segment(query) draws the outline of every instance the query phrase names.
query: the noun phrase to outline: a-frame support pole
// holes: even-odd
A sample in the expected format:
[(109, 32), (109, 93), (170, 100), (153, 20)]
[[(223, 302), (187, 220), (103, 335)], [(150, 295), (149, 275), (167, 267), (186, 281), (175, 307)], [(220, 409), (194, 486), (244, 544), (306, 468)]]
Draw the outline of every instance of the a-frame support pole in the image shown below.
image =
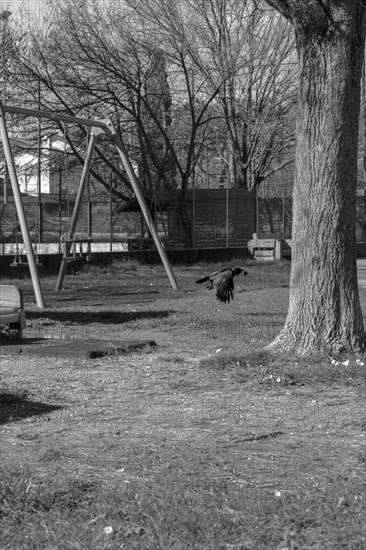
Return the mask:
[[(115, 144), (132, 186), (144, 217), (160, 256), (172, 286), (174, 290), (179, 290), (175, 277), (165, 251), (162, 245), (153, 220), (151, 216), (140, 188), (139, 183), (128, 157), (122, 140), (116, 132), (110, 119), (104, 120), (93, 120), (65, 115), (57, 114), (51, 112), (34, 110), (12, 106), (4, 106), (5, 112), (11, 112), (25, 115), (78, 124), (101, 129), (108, 135)], [(59, 280), (61, 273), (61, 269), (60, 271)]]
[(63, 283), (67, 268), (67, 259), (70, 255), (71, 241), (73, 239), (77, 224), (80, 210), (82, 203), (83, 196), (86, 184), (97, 135), (103, 130), (96, 128), (92, 128), (87, 153), (84, 164), (74, 208), (66, 240), (64, 244), (64, 250), (55, 290), (58, 291), (62, 289)]
[(131, 184), (148, 227), (152, 236), (165, 269), (173, 289), (175, 290), (179, 290), (179, 288), (166, 253), (159, 238), (157, 230), (140, 188), (139, 183), (127, 154), (122, 140), (116, 132), (111, 121), (107, 121), (107, 126), (110, 131), (108, 133), (110, 137), (115, 144)]
[(23, 205), (13, 156), (9, 140), (5, 119), (5, 110), (2, 102), (0, 99), (0, 128), (5, 157), (12, 188), (15, 204), (21, 229), (23, 241), (25, 245), (25, 250), (30, 271), (31, 277), (36, 299), (37, 306), (41, 308), (45, 307), (40, 283), (38, 270), (31, 242), (25, 214), (24, 206)]

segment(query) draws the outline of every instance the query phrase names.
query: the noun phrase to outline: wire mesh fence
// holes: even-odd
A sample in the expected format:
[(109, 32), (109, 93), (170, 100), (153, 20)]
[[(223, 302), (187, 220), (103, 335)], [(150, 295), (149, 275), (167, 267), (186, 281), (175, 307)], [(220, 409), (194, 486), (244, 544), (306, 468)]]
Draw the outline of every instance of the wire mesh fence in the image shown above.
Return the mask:
[[(281, 234), (283, 239), (291, 240), (292, 234), (292, 197), (282, 190), (277, 195), (272, 192), (270, 197), (264, 193), (237, 188), (229, 189), (189, 189), (184, 194), (179, 190), (157, 193), (152, 196), (146, 195), (145, 199), (157, 227), (160, 238), (167, 249), (244, 248), (255, 233), (272, 233)], [(83, 201), (75, 234), (93, 239), (93, 250), (107, 251), (155, 248), (136, 199), (127, 203), (112, 195), (102, 194), (88, 196)], [(45, 252), (60, 252), (62, 241), (68, 231), (76, 195), (54, 194), (50, 193), (39, 196), (25, 195), (22, 198), (32, 243), (42, 243)], [(0, 202), (0, 240), (2, 253), (13, 253), (16, 246), (21, 246), (22, 238), (13, 198), (9, 190), (6, 202)], [(356, 233), (358, 242), (365, 242), (364, 211), (364, 197), (357, 197)]]

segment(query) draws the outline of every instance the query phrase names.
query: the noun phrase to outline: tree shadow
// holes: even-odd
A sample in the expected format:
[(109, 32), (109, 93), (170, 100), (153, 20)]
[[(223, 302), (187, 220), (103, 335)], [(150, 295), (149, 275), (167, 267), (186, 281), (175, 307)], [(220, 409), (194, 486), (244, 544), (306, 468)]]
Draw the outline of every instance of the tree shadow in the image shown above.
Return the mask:
[(26, 316), (28, 320), (45, 320), (45, 322), (40, 322), (41, 326), (52, 326), (56, 321), (63, 322), (70, 325), (75, 324), (103, 323), (112, 324), (122, 324), (139, 320), (150, 319), (159, 319), (166, 318), (171, 314), (175, 313), (175, 310), (145, 311), (131, 312), (109, 311), (88, 312), (82, 311), (64, 311), (44, 310), (42, 311), (27, 311)]
[(30, 417), (43, 415), (63, 408), (58, 405), (52, 405), (40, 402), (37, 402), (27, 399), (26, 394), (22, 394), (3, 391), (0, 391), (0, 425)]
[(247, 314), (249, 318), (250, 317), (262, 317), (266, 318), (271, 317), (284, 317), (285, 313), (283, 311), (277, 312), (265, 312), (259, 311), (261, 312), (251, 312)]

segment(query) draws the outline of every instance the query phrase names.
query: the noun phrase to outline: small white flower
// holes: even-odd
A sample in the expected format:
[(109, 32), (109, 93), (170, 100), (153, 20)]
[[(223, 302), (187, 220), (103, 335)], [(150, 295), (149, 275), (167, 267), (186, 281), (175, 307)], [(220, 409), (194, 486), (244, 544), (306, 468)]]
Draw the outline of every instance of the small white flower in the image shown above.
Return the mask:
[(335, 364), (336, 365), (338, 365), (340, 363), (336, 361)]
[(277, 381), (278, 383), (281, 382), (281, 378), (277, 378)]
[(364, 362), (360, 362), (359, 364), (360, 366), (364, 366)]
[(271, 375), (273, 374), (269, 375), (269, 378), (272, 379), (273, 375)]
[(347, 360), (343, 362), (342, 365), (347, 366), (348, 366), (350, 361), (348, 360)]
[(103, 531), (105, 535), (109, 535), (113, 532), (113, 528), (110, 526), (108, 526), (104, 528)]
[(275, 497), (279, 498), (280, 496), (281, 498), (281, 492), (279, 491), (275, 491)]
[(222, 349), (223, 348), (218, 348), (216, 351), (216, 353), (219, 353)]
[(360, 363), (361, 362), (360, 359), (356, 359), (356, 363)]

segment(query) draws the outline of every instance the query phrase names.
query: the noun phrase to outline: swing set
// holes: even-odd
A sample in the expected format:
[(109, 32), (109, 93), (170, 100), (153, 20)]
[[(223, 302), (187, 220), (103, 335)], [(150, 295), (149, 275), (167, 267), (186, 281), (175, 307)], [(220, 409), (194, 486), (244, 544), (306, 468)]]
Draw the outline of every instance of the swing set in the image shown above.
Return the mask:
[(61, 291), (68, 263), (76, 259), (76, 245), (79, 244), (81, 253), (83, 244), (87, 244), (87, 256), (90, 255), (91, 238), (82, 236), (78, 238), (75, 234), (83, 197), (87, 182), (92, 157), (98, 135), (104, 133), (115, 146), (122, 162), (145, 219), (148, 228), (151, 234), (173, 289), (178, 290), (178, 285), (155, 225), (142, 193), (136, 176), (121, 138), (117, 133), (110, 119), (95, 120), (59, 114), (51, 112), (24, 108), (15, 106), (6, 106), (0, 99), (0, 132), (3, 145), (5, 158), (13, 193), (16, 211), (20, 226), (29, 268), (38, 307), (45, 308), (40, 282), (37, 264), (36, 250), (34, 251), (31, 242), (17, 176), (6, 123), (5, 113), (14, 113), (32, 117), (82, 125), (91, 129), (86, 156), (70, 223), (66, 237), (63, 241), (63, 254), (55, 290)]

